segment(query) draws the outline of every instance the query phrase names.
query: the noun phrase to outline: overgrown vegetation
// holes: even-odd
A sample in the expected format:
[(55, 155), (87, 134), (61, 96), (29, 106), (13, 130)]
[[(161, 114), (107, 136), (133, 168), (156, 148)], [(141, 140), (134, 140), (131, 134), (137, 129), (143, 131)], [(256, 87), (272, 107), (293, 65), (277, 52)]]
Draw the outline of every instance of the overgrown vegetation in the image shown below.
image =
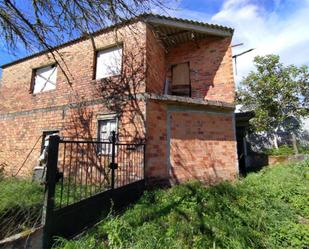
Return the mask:
[[(279, 146), (278, 149), (274, 148), (268, 149), (265, 151), (267, 153), (265, 154), (277, 156), (282, 155), (291, 155), (295, 154), (294, 149), (293, 147), (286, 145), (281, 145), (283, 146)], [(301, 146), (299, 146), (298, 149), (299, 153), (302, 154), (309, 154), (309, 148)]]
[(14, 178), (0, 178), (0, 240), (6, 237), (22, 231), (28, 228), (35, 226), (40, 223), (41, 212), (43, 200), (43, 188), (37, 183), (26, 180)]
[(282, 165), (265, 169), (258, 173), (251, 174), (245, 178), (234, 183), (224, 183), (211, 187), (205, 187), (199, 183), (192, 183), (176, 186), (170, 189), (146, 192), (138, 203), (119, 216), (111, 216), (105, 219), (95, 228), (79, 239), (74, 241), (61, 240), (61, 244), (57, 248), (69, 249), (132, 248), (154, 249), (159, 248), (255, 248), (309, 248), (309, 199), (308, 195), (309, 189), (309, 160), (298, 164)]

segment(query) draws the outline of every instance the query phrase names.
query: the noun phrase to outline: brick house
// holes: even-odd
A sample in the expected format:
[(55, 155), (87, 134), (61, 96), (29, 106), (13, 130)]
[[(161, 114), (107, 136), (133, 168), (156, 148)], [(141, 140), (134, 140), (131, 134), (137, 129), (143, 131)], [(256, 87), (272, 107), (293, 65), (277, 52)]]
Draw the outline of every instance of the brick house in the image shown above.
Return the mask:
[(20, 175), (29, 175), (36, 164), (40, 153), (42, 137), (49, 133), (58, 132), (61, 136), (85, 139), (105, 139), (109, 131), (116, 130), (120, 140), (146, 141), (145, 163), (145, 176), (148, 181), (157, 180), (180, 182), (193, 179), (204, 181), (209, 183), (224, 179), (231, 180), (238, 174), (236, 143), (234, 124), (234, 97), (235, 91), (231, 50), (232, 29), (216, 25), (162, 16), (147, 14), (94, 33), (91, 38), (83, 37), (68, 42), (57, 47), (57, 52), (54, 57), (46, 51), (34, 54), (2, 66), (3, 71), (0, 89), (0, 163), (7, 174), (14, 174), (23, 163)]

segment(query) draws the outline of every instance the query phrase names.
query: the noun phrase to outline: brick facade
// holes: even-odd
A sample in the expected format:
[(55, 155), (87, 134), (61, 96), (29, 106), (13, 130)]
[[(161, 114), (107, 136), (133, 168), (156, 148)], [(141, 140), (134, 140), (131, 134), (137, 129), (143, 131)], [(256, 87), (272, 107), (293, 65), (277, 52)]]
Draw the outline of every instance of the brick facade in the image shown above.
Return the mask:
[[(14, 174), (26, 159), (26, 163), (19, 175), (30, 175), (33, 167), (36, 166), (41, 146), (40, 137), (43, 131), (58, 130), (62, 136), (86, 139), (97, 138), (98, 124), (98, 116), (115, 112), (119, 118), (118, 130), (121, 140), (130, 141), (146, 140), (146, 164), (145, 173), (148, 180), (166, 180), (171, 179), (174, 183), (194, 179), (212, 182), (222, 179), (232, 179), (237, 174), (236, 161), (236, 145), (233, 126), (233, 108), (220, 108), (224, 102), (234, 104), (234, 85), (230, 45), (231, 37), (223, 38), (211, 37), (196, 41), (191, 41), (168, 48), (160, 41), (151, 25), (139, 21), (114, 30), (105, 30), (94, 37), (95, 48), (90, 40), (84, 39), (78, 40), (62, 47), (58, 50), (62, 57), (58, 62), (58, 66), (64, 69), (64, 73), (58, 69), (56, 89), (34, 95), (29, 92), (33, 69), (55, 62), (51, 55), (41, 54), (5, 67), (2, 76), (2, 85), (0, 89), (0, 128), (1, 132), (0, 149), (0, 164), (4, 165), (7, 175)], [(214, 113), (212, 105), (191, 105), (152, 100), (144, 93), (163, 95), (165, 80), (169, 79), (171, 66), (175, 64), (190, 61), (190, 75), (193, 98), (223, 101), (216, 109)], [(120, 43), (123, 48), (123, 75), (98, 81), (94, 80), (95, 51), (112, 45)], [(119, 102), (119, 95), (126, 96)]]

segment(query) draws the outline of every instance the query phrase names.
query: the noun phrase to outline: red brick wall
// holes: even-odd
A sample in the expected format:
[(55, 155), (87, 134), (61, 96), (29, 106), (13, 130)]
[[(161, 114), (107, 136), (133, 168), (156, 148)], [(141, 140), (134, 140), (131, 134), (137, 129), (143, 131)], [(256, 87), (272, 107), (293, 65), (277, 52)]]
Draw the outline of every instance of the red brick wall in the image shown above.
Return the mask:
[[(15, 174), (26, 159), (30, 151), (33, 150), (21, 171), (18, 175), (23, 176), (30, 175), (33, 168), (37, 165), (41, 147), (41, 137), (43, 131), (50, 130), (59, 130), (61, 136), (84, 139), (96, 139), (98, 127), (98, 115), (108, 114), (112, 112), (101, 104), (95, 104), (71, 109), (44, 111), (22, 115), (10, 116), (0, 120), (1, 139), (0, 142), (0, 164), (5, 164), (5, 170), (8, 175)], [(145, 102), (141, 101), (138, 104), (141, 113), (139, 115), (136, 111), (132, 111), (132, 105), (125, 106), (125, 111), (119, 118), (118, 131), (120, 141), (133, 141), (137, 139), (144, 139), (145, 135), (143, 117), (145, 106)], [(33, 146), (38, 142), (36, 146)]]
[(159, 179), (166, 180), (168, 176), (166, 157), (167, 159), (166, 143), (167, 139), (166, 118), (166, 106), (152, 101), (148, 101), (146, 105), (146, 137), (147, 145), (146, 150), (146, 164), (145, 173), (151, 182), (152, 177), (156, 181), (161, 180)]
[[(13, 65), (3, 69), (2, 76), (2, 85), (0, 91), (0, 113), (4, 113), (35, 109), (61, 105), (73, 102), (79, 102), (86, 99), (93, 99), (97, 97), (102, 97), (102, 94), (98, 93), (96, 82), (93, 78), (94, 74), (94, 61), (95, 51), (90, 40), (83, 40), (62, 48), (58, 50), (64, 60), (58, 58), (59, 65), (57, 72), (57, 81), (55, 90), (39, 93), (34, 95), (29, 93), (32, 75), (32, 69), (34, 69), (54, 62), (52, 55), (41, 55)], [(145, 56), (146, 36), (145, 38), (146, 26), (142, 22), (128, 27), (120, 28), (117, 32), (117, 37), (113, 31), (102, 34), (94, 38), (97, 50), (105, 48), (117, 43), (123, 43), (124, 47), (124, 55), (130, 56), (129, 60), (139, 65), (144, 63)], [(144, 72), (141, 71), (143, 79), (139, 81), (139, 87), (134, 91), (145, 92), (145, 84), (140, 81), (145, 81)], [(129, 75), (131, 69), (131, 64), (126, 69)], [(65, 73), (61, 71), (60, 66), (64, 69)], [(135, 46), (138, 42), (139, 46)], [(68, 84), (68, 77), (70, 81)]]
[(237, 174), (237, 165), (236, 144), (233, 126), (232, 114), (197, 112), (198, 113), (182, 111), (180, 112), (171, 112), (170, 117), (171, 130), (170, 133), (170, 156), (171, 176), (173, 181), (177, 183), (193, 179), (195, 179), (209, 183), (214, 183), (223, 180), (233, 180)]
[[(119, 101), (111, 101), (116, 94), (122, 93), (128, 97), (145, 91), (145, 49), (146, 43), (145, 24), (139, 23), (119, 29), (116, 37), (113, 31), (102, 34), (94, 38), (97, 50), (117, 43), (123, 43), (124, 49), (124, 58), (129, 64), (123, 66), (124, 75), (129, 76), (129, 82), (120, 77), (115, 77), (105, 81), (99, 81), (93, 80), (95, 52), (89, 40), (80, 41), (60, 49), (59, 51), (66, 64), (60, 61), (60, 65), (66, 69), (66, 73), (70, 80), (70, 85), (65, 75), (58, 66), (56, 89), (34, 95), (29, 92), (33, 69), (54, 62), (51, 56), (41, 55), (10, 66), (3, 69), (2, 84), (0, 91), (0, 165), (5, 164), (5, 169), (8, 174), (14, 174), (25, 160), (38, 139), (38, 142), (19, 175), (29, 175), (33, 167), (37, 165), (41, 144), (40, 136), (44, 130), (60, 130), (60, 135), (87, 139), (97, 137), (97, 118), (99, 114), (116, 112), (122, 114), (119, 123), (119, 131), (122, 139), (128, 141), (144, 139), (145, 135), (144, 123), (145, 107), (144, 101), (127, 100)], [(108, 83), (114, 83), (112, 89), (101, 89)], [(73, 108), (69, 103), (83, 103)], [(98, 104), (98, 99), (103, 100), (102, 104)]]
[(163, 103), (155, 102), (147, 102), (147, 127), (146, 125), (147, 137), (146, 172), (149, 181), (161, 181), (165, 179), (169, 176), (173, 182), (183, 182), (189, 180), (198, 180), (203, 181), (209, 184), (221, 180), (229, 180), (234, 179), (238, 172), (237, 165), (236, 143), (234, 130), (233, 117), (232, 111), (226, 112), (214, 111), (208, 108), (203, 109), (195, 107), (189, 108), (181, 106), (169, 106)]
[(147, 54), (147, 76), (146, 91), (158, 94), (162, 94), (164, 89), (164, 85), (166, 77), (166, 69), (165, 60), (166, 54), (164, 46), (161, 42), (157, 40), (154, 32), (152, 28), (147, 24), (147, 32), (146, 30), (147, 42), (146, 48)]
[[(141, 140), (145, 138), (145, 124), (147, 133), (146, 174), (148, 178), (166, 179), (168, 175), (168, 151), (167, 105), (150, 101), (145, 108), (145, 101), (135, 101), (133, 97), (117, 103), (114, 97), (124, 94), (131, 97), (146, 90), (145, 81), (147, 85), (147, 92), (163, 93), (164, 84), (166, 73), (172, 64), (190, 61), (193, 92), (193, 97), (202, 97), (230, 102), (234, 102), (234, 83), (232, 77), (231, 52), (229, 47), (230, 39), (209, 39), (195, 43), (183, 44), (169, 50), (167, 55), (161, 44), (157, 42), (151, 29), (142, 23), (137, 23), (134, 30), (140, 31), (132, 37), (132, 27), (120, 28), (118, 32), (117, 41), (124, 44), (124, 54), (128, 56), (129, 66), (124, 65), (125, 79), (117, 77), (104, 81), (93, 81), (94, 52), (91, 42), (86, 40), (72, 44), (59, 50), (65, 60), (66, 64), (60, 62), (70, 80), (69, 85), (63, 72), (58, 67), (57, 83), (56, 90), (41, 93), (34, 95), (29, 93), (32, 69), (46, 65), (54, 60), (50, 57), (43, 55), (4, 68), (0, 93), (0, 164), (6, 164), (6, 171), (10, 174), (15, 173), (21, 165), (44, 130), (60, 130), (61, 135), (72, 137), (87, 138), (97, 138), (97, 118), (99, 114), (116, 112), (124, 113), (120, 120), (119, 131), (123, 140)], [(207, 116), (184, 115), (183, 120), (176, 114), (174, 118), (184, 126), (179, 128), (175, 127), (176, 133), (170, 132), (170, 136), (179, 134), (188, 135), (186, 131), (191, 126), (195, 129), (201, 129), (205, 134), (199, 134), (206, 140), (198, 142), (185, 137), (181, 140), (171, 138), (172, 147), (178, 146), (179, 151), (175, 151), (170, 155), (173, 162), (179, 161), (179, 152), (184, 150), (179, 167), (191, 168), (189, 147), (190, 143), (196, 143), (196, 147), (192, 148), (200, 166), (199, 173), (194, 173), (198, 179), (206, 180), (212, 174), (209, 168), (213, 167), (217, 169), (222, 179), (230, 179), (235, 173), (235, 158), (232, 154), (229, 160), (231, 166), (227, 166), (227, 158), (233, 150), (234, 142), (231, 138), (232, 122), (230, 118), (225, 120), (226, 116)], [(32, 168), (36, 165), (40, 150), (41, 142), (40, 140), (22, 170), (21, 175), (31, 174)], [(114, 44), (116, 37), (112, 31), (95, 37), (96, 48), (102, 48)], [(200, 150), (201, 146), (213, 151), (224, 149), (224, 153), (216, 154), (216, 157), (204, 162), (201, 158), (209, 155)], [(226, 126), (219, 125), (215, 131), (206, 126), (201, 127), (195, 124), (211, 122), (213, 118), (218, 123), (223, 122)], [(177, 168), (175, 176), (178, 180), (189, 179), (189, 175), (185, 175), (181, 170)], [(78, 109), (67, 104), (83, 102)], [(215, 135), (217, 140), (213, 143), (204, 142)], [(95, 101), (99, 99), (103, 100), (102, 105)], [(115, 85), (114, 89), (107, 88)]]
[(192, 97), (223, 101), (231, 103), (234, 103), (235, 89), (233, 74), (233, 70), (231, 48), (230, 49), (231, 38), (210, 38), (201, 40), (196, 42), (191, 42), (179, 45), (170, 49), (166, 57), (166, 63), (169, 79), (171, 79), (171, 66), (177, 64), (186, 62), (190, 62), (190, 75), (192, 91)]

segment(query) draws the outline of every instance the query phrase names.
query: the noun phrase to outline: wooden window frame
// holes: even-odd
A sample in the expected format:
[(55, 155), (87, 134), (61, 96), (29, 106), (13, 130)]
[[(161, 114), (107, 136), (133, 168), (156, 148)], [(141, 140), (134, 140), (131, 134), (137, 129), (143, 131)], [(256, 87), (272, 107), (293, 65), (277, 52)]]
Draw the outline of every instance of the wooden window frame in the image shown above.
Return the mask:
[(173, 86), (173, 68), (180, 64), (184, 64), (186, 63), (188, 64), (189, 72), (189, 96), (187, 97), (192, 97), (192, 92), (191, 77), (190, 62), (191, 61), (185, 61), (187, 62), (182, 62), (175, 64), (174, 63), (171, 67), (171, 80), (170, 89), (169, 91), (173, 90), (171, 89)]

